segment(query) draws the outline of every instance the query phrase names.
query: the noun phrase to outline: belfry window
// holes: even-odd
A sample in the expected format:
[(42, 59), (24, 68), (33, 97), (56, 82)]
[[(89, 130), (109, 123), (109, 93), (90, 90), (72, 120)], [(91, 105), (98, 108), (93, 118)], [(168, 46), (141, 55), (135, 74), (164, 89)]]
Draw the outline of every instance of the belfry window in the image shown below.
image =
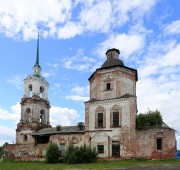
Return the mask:
[(46, 111), (42, 110), (40, 112), (40, 123), (45, 123), (45, 112)]
[(25, 114), (25, 120), (26, 122), (30, 122), (30, 112), (31, 112), (30, 108), (27, 108)]
[(28, 97), (32, 97), (32, 88), (33, 88), (31, 83), (28, 87), (28, 93), (29, 91)]
[(44, 87), (42, 85), (40, 88), (40, 97), (43, 98), (44, 96)]

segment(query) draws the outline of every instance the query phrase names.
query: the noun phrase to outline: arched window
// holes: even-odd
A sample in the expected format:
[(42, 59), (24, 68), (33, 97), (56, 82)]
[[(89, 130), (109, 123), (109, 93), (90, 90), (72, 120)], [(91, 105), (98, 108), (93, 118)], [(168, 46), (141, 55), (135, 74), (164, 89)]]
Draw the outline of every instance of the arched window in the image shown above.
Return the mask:
[(25, 114), (25, 120), (26, 122), (30, 122), (30, 112), (31, 112), (30, 108), (27, 108)]
[(116, 128), (114, 127), (120, 127), (121, 125), (122, 117), (121, 113), (120, 108), (118, 105), (114, 105), (111, 110), (110, 117), (110, 127)]
[(40, 88), (40, 97), (43, 98), (44, 96), (44, 87), (42, 85)]
[(40, 112), (40, 123), (45, 123), (45, 111), (42, 109)]
[(104, 108), (101, 106), (97, 107), (97, 109), (95, 111), (95, 128), (105, 128), (106, 126), (106, 114)]
[(31, 83), (28, 87), (28, 93), (29, 91), (28, 96), (28, 97), (32, 97), (32, 88), (33, 88)]

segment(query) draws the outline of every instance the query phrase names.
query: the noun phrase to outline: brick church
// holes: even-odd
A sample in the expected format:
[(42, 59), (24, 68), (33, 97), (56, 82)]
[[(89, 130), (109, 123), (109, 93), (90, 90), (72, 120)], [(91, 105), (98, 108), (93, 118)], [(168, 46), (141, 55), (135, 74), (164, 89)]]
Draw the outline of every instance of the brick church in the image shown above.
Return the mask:
[(136, 83), (138, 80), (138, 75), (137, 70), (126, 66), (124, 64), (119, 58), (120, 51), (117, 49), (111, 49), (107, 50), (106, 55), (107, 58), (100, 68), (96, 69), (94, 73), (89, 77), (90, 89), (90, 100), (85, 103), (85, 126), (80, 128), (77, 126), (63, 126), (59, 128), (51, 126), (49, 120), (50, 103), (48, 99), (48, 89), (49, 85), (46, 79), (41, 76), (41, 68), (39, 64), (39, 39), (38, 37), (36, 61), (33, 70), (33, 74), (28, 76), (24, 80), (24, 94), (21, 100), (21, 117), (16, 130), (16, 144), (9, 144), (5, 149), (6, 156), (11, 157), (16, 160), (44, 160), (48, 143), (57, 143), (61, 151), (61, 156), (65, 155), (66, 147), (71, 143), (77, 146), (83, 145), (85, 143), (93, 148), (94, 146), (98, 153), (98, 159), (132, 159), (136, 158), (157, 159), (175, 158), (176, 145), (175, 130), (169, 127), (165, 123), (162, 127), (138, 131), (136, 129), (137, 102), (136, 89)]

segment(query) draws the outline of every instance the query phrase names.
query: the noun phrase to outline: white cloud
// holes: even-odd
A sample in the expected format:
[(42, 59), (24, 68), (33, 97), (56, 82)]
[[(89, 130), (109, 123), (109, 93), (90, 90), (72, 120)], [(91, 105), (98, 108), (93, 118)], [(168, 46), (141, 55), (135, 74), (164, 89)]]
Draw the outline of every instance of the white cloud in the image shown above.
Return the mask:
[(123, 33), (124, 34), (110, 35), (105, 41), (100, 44), (97, 50), (97, 53), (102, 56), (104, 56), (104, 52), (109, 49), (111, 48), (115, 48), (120, 49), (120, 50), (122, 57), (126, 59), (127, 58), (132, 54), (133, 54), (137, 51), (143, 48), (145, 44), (145, 39), (144, 35), (130, 35)]
[(16, 86), (16, 88), (21, 89), (23, 86), (23, 81), (22, 80), (27, 76), (23, 75), (16, 75), (12, 76), (12, 77), (7, 79), (7, 82)]
[[(131, 1), (129, 0), (114, 0), (112, 3), (110, 0), (94, 1), (87, 1), (81, 0), (77, 1), (63, 0), (30, 0), (32, 1), (26, 0), (23, 1), (19, 0), (14, 1), (8, 0), (0, 0), (0, 32), (6, 34), (6, 36), (14, 38), (22, 38), (25, 40), (33, 39), (37, 37), (37, 26), (40, 26), (40, 35), (46, 38), (49, 37), (66, 39), (88, 32), (104, 32), (106, 33), (110, 31), (114, 28), (121, 27), (129, 21), (133, 20), (132, 21), (136, 23), (140, 21), (142, 22), (142, 18), (150, 12), (157, 1), (153, 0), (146, 2), (142, 0)], [(75, 11), (76, 16), (72, 15)]]
[(60, 125), (65, 126), (76, 125), (78, 121), (79, 115), (76, 110), (67, 108), (58, 107), (52, 106), (50, 110), (50, 122), (52, 126)]
[(28, 40), (36, 37), (37, 33), (37, 25), (41, 25), (44, 29), (48, 30), (48, 34), (52, 36), (55, 32), (55, 25), (61, 23), (65, 22), (67, 20), (71, 17), (71, 1), (69, 0), (60, 0), (62, 1), (56, 0), (51, 1), (47, 0), (30, 0), (32, 1), (24, 0), (25, 1), (18, 0), (14, 1), (8, 0), (1, 0), (0, 3), (0, 32), (4, 32), (8, 37), (18, 37), (22, 32), (22, 35), (23, 39)]
[(68, 39), (73, 37), (77, 35), (79, 35), (83, 33), (83, 29), (81, 24), (79, 23), (71, 22), (66, 23), (63, 27), (61, 27), (59, 28), (58, 33), (58, 38), (63, 39)]
[(81, 12), (79, 17), (80, 19), (81, 24), (86, 28), (83, 29), (93, 31), (107, 32), (108, 31), (111, 24), (111, 17), (112, 7), (110, 1), (106, 0), (102, 1), (97, 2), (99, 3), (93, 4), (95, 3), (90, 4), (90, 3), (85, 5), (84, 9)]
[(170, 24), (165, 27), (164, 32), (166, 34), (180, 34), (180, 20), (175, 20), (177, 21), (174, 21)]
[(89, 100), (89, 97), (76, 95), (69, 95), (64, 98), (67, 100), (81, 101), (84, 102)]
[(84, 102), (89, 100), (89, 87), (90, 89), (89, 85), (87, 86), (76, 86), (71, 89), (71, 91), (72, 95), (69, 95), (65, 96), (66, 101), (67, 100), (82, 101)]
[(62, 60), (63, 66), (68, 69), (71, 69), (79, 71), (91, 71), (93, 66), (96, 62), (96, 59), (89, 57), (84, 55), (84, 50), (82, 49), (78, 49), (77, 53), (72, 57), (67, 57)]
[(15, 105), (11, 106), (12, 113), (11, 113), (8, 111), (1, 108), (0, 109), (0, 120), (12, 120), (18, 122), (20, 119), (20, 111), (21, 111), (20, 107), (20, 103), (19, 102)]
[(145, 60), (143, 60), (139, 66), (138, 70), (139, 76), (139, 80), (137, 84), (138, 109), (140, 113), (147, 111), (148, 108), (152, 110), (158, 109), (161, 113), (166, 124), (175, 129), (179, 134), (180, 130), (179, 124), (180, 118), (179, 111), (180, 91), (179, 87), (180, 81), (180, 72), (179, 74), (180, 66), (180, 62), (179, 58), (180, 54), (180, 45), (173, 42), (161, 42), (163, 43), (158, 42), (154, 42), (154, 45), (149, 47), (146, 55)]
[(0, 125), (0, 130), (1, 128), (0, 135), (1, 137), (0, 142), (0, 146), (1, 146), (6, 142), (11, 143), (15, 143), (15, 136), (16, 134), (15, 129), (10, 128)]
[(76, 86), (71, 89), (71, 92), (75, 94), (81, 95), (85, 95), (89, 94), (89, 85), (87, 86), (83, 87), (85, 86)]

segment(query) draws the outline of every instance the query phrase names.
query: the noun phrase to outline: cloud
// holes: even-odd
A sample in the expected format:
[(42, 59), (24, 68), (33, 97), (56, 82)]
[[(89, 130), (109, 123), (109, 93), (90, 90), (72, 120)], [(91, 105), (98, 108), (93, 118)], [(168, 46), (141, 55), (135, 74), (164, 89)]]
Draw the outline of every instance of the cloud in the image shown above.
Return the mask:
[(11, 113), (8, 111), (1, 108), (0, 109), (0, 114), (1, 112), (0, 116), (0, 120), (12, 120), (18, 122), (20, 119), (20, 115), (21, 111), (20, 113), (21, 110), (19, 101), (16, 105), (11, 106), (12, 113)]
[(89, 100), (89, 97), (76, 95), (69, 95), (64, 98), (67, 100), (81, 101), (84, 102)]
[[(111, 34), (105, 41), (100, 44), (97, 50), (97, 52), (100, 56), (104, 56), (104, 52), (109, 49), (112, 48), (122, 49), (120, 51), (123, 58), (127, 59), (128, 57), (144, 47), (145, 43), (145, 39), (144, 35), (129, 35), (124, 33), (122, 34), (117, 34), (115, 35)], [(126, 42), (128, 43), (125, 43)]]
[(49, 36), (54, 36), (54, 35), (56, 31), (56, 24), (59, 24), (64, 22), (69, 19), (71, 15), (70, 10), (71, 12), (71, 1), (69, 0), (54, 0), (50, 2), (49, 0), (30, 0), (32, 1), (24, 0), (25, 1), (17, 0), (12, 2), (11, 0), (1, 0), (0, 3), (0, 32), (2, 32), (6, 34), (6, 36), (10, 37), (14, 37), (16, 38), (20, 36), (25, 40), (36, 38), (37, 32), (37, 26), (43, 27), (42, 34), (46, 33)]
[(180, 131), (179, 123), (180, 119), (179, 112), (180, 90), (179, 88), (180, 80), (180, 72), (179, 74), (180, 66), (180, 61), (178, 56), (180, 55), (180, 44), (176, 44), (176, 42), (172, 41), (167, 41), (162, 43), (158, 42), (153, 42), (153, 46), (150, 45), (144, 60), (140, 64), (138, 70), (139, 75), (139, 79), (137, 85), (138, 109), (140, 113), (146, 112), (148, 108), (152, 110), (158, 109), (161, 113), (166, 124), (173, 128), (179, 133)]
[(1, 146), (6, 142), (11, 143), (15, 143), (15, 136), (16, 134), (15, 129), (11, 128), (9, 128), (5, 126), (0, 125), (0, 130), (1, 128), (0, 135), (1, 137), (0, 142), (0, 146)]
[(71, 57), (67, 57), (63, 59), (62, 60), (63, 66), (68, 69), (71, 69), (79, 71), (83, 71), (87, 72), (88, 71), (92, 71), (92, 68), (94, 64), (96, 64), (97, 61), (94, 58), (86, 56), (85, 54), (84, 56), (84, 50), (82, 49), (78, 49), (77, 53), (73, 56)]
[(164, 34), (180, 34), (180, 20), (175, 20), (177, 21), (174, 21), (165, 27), (164, 32)]
[[(26, 41), (37, 37), (37, 27), (40, 26), (40, 32), (41, 36), (46, 37), (59, 38), (63, 39), (72, 38), (83, 33), (94, 32), (108, 33), (113, 29), (125, 25), (127, 22), (132, 21), (136, 23), (140, 21), (142, 23), (142, 18), (150, 12), (153, 7), (157, 1), (153, 0), (146, 2), (142, 0), (135, 1), (125, 0), (114, 0), (112, 3), (110, 0), (94, 1), (87, 1), (81, 0), (77, 1), (65, 0), (52, 0), (51, 2), (48, 0), (30, 0), (32, 1), (24, 0), (23, 2), (20, 0), (13, 1), (9, 0), (0, 0), (0, 32), (6, 35), (7, 37), (24, 39)], [(76, 13), (76, 15), (72, 14)]]
[(72, 95), (69, 95), (65, 96), (66, 101), (67, 100), (82, 101), (84, 102), (89, 100), (89, 87), (90, 89), (89, 85), (87, 86), (76, 86), (71, 89), (71, 91)]
[(52, 106), (50, 110), (50, 122), (52, 126), (60, 125), (65, 126), (76, 125), (78, 121), (79, 115), (76, 110), (67, 108), (58, 107)]
[(27, 76), (23, 75), (16, 75), (12, 76), (12, 77), (7, 79), (7, 82), (11, 84), (16, 85), (14, 86), (18, 89), (21, 89), (23, 86), (23, 81), (22, 80)]

